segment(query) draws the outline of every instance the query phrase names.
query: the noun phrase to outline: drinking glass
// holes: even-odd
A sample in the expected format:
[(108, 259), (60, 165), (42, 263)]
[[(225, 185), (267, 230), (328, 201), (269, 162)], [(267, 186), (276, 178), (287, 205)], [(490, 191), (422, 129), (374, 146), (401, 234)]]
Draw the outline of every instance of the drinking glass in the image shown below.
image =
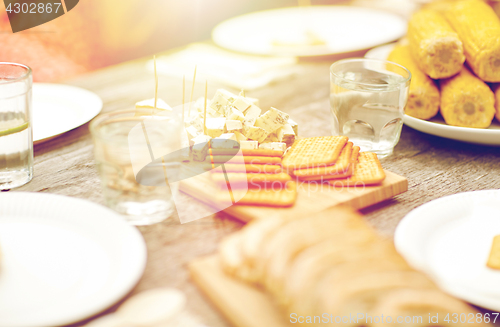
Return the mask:
[(21, 64), (4, 62), (0, 62), (0, 190), (5, 190), (21, 186), (31, 181), (33, 174), (33, 149), (32, 126), (32, 72), (29, 67)]
[(330, 70), (331, 87), (330, 98), (333, 121), (332, 135), (346, 135), (355, 145), (360, 146), (361, 151), (370, 151), (376, 153), (381, 158), (392, 154), (393, 149), (399, 140), (403, 122), (404, 109), (407, 101), (411, 76), (410, 72), (402, 66), (388, 61), (371, 59), (346, 59), (338, 61), (331, 65)]
[[(128, 222), (134, 225), (148, 225), (166, 220), (175, 210), (173, 196), (178, 192), (176, 184), (169, 184), (167, 176), (176, 176), (180, 166), (180, 157), (176, 155), (181, 146), (181, 117), (175, 112), (160, 110), (152, 116), (151, 110), (146, 109), (142, 110), (132, 110), (118, 111), (101, 115), (92, 121), (90, 128), (94, 143), (95, 161), (100, 175), (104, 198), (107, 206), (125, 216)], [(164, 158), (169, 162), (164, 162), (160, 174), (149, 174), (149, 178), (156, 178), (156, 181), (141, 182), (139, 177), (149, 164)]]

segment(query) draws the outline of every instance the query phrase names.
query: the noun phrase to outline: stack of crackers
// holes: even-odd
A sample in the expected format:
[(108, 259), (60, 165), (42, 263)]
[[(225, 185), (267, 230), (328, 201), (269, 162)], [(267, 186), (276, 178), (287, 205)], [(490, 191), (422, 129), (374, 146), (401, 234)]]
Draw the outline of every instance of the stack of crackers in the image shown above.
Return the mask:
[(264, 205), (281, 207), (292, 206), (295, 202), (297, 191), (296, 183), (292, 181), (292, 177), (288, 173), (284, 172), (281, 166), (283, 151), (272, 150), (268, 149), (245, 149), (241, 150), (229, 149), (209, 149), (211, 164), (220, 164), (220, 166), (216, 167), (211, 175), (212, 179), (218, 186), (228, 190), (230, 192), (220, 192), (216, 195), (217, 201), (223, 203), (231, 201), (233, 204), (248, 205)]
[(291, 206), (296, 202), (298, 183), (303, 182), (327, 182), (336, 187), (376, 185), (381, 184), (385, 178), (385, 173), (375, 153), (363, 152), (344, 136), (325, 136), (297, 139), (286, 152), (266, 149), (211, 148), (209, 151), (210, 159), (215, 168), (211, 176), (213, 181), (225, 192), (220, 192), (215, 196), (218, 202), (246, 205), (263, 205), (281, 207)]
[[(223, 270), (228, 274), (238, 279), (264, 288), (280, 307), (288, 322), (291, 315), (307, 317), (322, 316), (325, 312), (331, 317), (357, 317), (392, 316), (392, 322), (378, 324), (375, 320), (335, 321), (340, 326), (398, 326), (413, 327), (436, 326), (428, 320), (429, 315), (443, 317), (450, 313), (463, 314), (478, 314), (475, 309), (443, 292), (424, 274), (411, 268), (397, 252), (392, 241), (379, 235), (364, 221), (363, 217), (350, 208), (338, 206), (311, 216), (295, 215), (284, 217), (273, 216), (254, 221), (222, 241), (218, 254)], [(396, 321), (398, 316), (421, 316), (422, 320)], [(439, 326), (447, 326), (451, 324), (439, 321)], [(321, 326), (316, 320), (312, 326)], [(456, 326), (467, 326), (463, 323)]]
[(364, 152), (360, 153), (360, 148), (349, 142), (347, 136), (326, 136), (322, 137), (303, 138), (296, 141), (283, 159), (282, 164), (283, 168), (299, 180), (304, 181), (313, 181), (328, 182), (334, 186), (339, 186), (376, 185), (382, 183), (385, 178), (385, 174), (376, 154), (369, 152)]

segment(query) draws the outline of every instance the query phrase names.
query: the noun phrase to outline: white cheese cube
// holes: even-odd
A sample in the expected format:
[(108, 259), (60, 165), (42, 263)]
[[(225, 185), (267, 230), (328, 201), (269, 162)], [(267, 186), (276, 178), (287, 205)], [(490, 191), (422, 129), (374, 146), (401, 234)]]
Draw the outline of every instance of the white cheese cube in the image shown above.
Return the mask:
[(289, 118), (287, 122), (289, 124), (290, 124), (294, 132), (295, 136), (298, 136), (298, 125), (293, 119)]
[(225, 107), (228, 106), (232, 105), (232, 104), (237, 97), (237, 96), (226, 90), (222, 89), (218, 89), (215, 94), (210, 104), (211, 108), (212, 108), (221, 114), (224, 114)]
[(268, 149), (285, 152), (286, 148), (287, 150), (287, 146), (285, 143), (281, 142), (272, 142), (270, 143), (264, 143), (259, 145), (259, 149)]
[(259, 127), (252, 126), (244, 128), (244, 135), (248, 138), (252, 140), (259, 141), (257, 142), (262, 143), (266, 138), (268, 134), (264, 129), (263, 129)]
[[(154, 98), (150, 99), (149, 99), (138, 102), (135, 104), (135, 108), (138, 109), (154, 109)], [(157, 99), (156, 109), (173, 111), (172, 110), (172, 108), (165, 102), (161, 99)]]
[(247, 140), (247, 137), (240, 132), (238, 131), (234, 131), (234, 133), (238, 142), (245, 141)]
[(294, 142), (296, 137), (295, 133), (291, 125), (289, 124), (285, 124), (284, 126), (278, 129), (276, 132), (279, 140), (281, 137), (281, 142), (286, 142), (287, 146), (291, 146)]
[[(203, 97), (199, 97), (195, 102), (192, 108), (193, 109), (197, 110), (199, 112), (203, 113), (204, 111), (204, 102), (205, 98)], [(211, 100), (209, 99), (207, 99), (207, 111), (208, 113), (209, 109), (214, 109), (210, 108), (210, 104)], [(187, 110), (189, 109), (189, 105), (188, 105), (186, 106), (185, 106)]]
[(200, 131), (198, 130), (193, 126), (189, 126), (184, 130), (186, 130), (187, 136), (189, 141), (190, 141), (196, 137), (196, 136), (200, 135)]
[(211, 137), (214, 138), (219, 136), (223, 134), (224, 132), (226, 118), (207, 118), (206, 121), (207, 134)]
[(230, 114), (226, 116), (228, 120), (236, 120), (243, 121), (245, 120), (245, 116), (238, 110), (234, 108), (231, 108), (231, 114)]
[(240, 149), (247, 149), (251, 150), (258, 149), (258, 142), (256, 141), (252, 141), (248, 140), (250, 141), (240, 141)]
[(288, 119), (289, 119), (289, 115), (272, 107), (270, 109), (256, 120), (255, 125), (257, 127), (259, 127), (265, 130), (269, 133), (276, 131), (280, 127), (286, 124)]
[(203, 131), (203, 119), (198, 115), (193, 115), (190, 117), (185, 117), (185, 124), (184, 124), (186, 128), (190, 126), (194, 126), (198, 132), (202, 133)]
[(249, 126), (253, 126), (255, 123), (261, 112), (261, 109), (258, 107), (254, 105), (250, 106), (245, 113), (244, 125)]
[(241, 112), (243, 113), (250, 107), (252, 103), (248, 101), (246, 101), (246, 99), (242, 97), (237, 97), (239, 98), (236, 98), (232, 105), (235, 108)]
[(279, 142), (281, 142), (282, 141), (278, 139), (277, 134), (276, 132), (272, 132), (274, 133), (270, 133), (262, 143)]
[(207, 155), (209, 147), (210, 137), (206, 135), (199, 135), (192, 140), (194, 144), (192, 148), (193, 158), (193, 160), (198, 161), (204, 161)]
[(233, 131), (237, 131), (242, 130), (243, 126), (242, 122), (239, 120), (231, 120), (227, 119), (225, 123), (226, 123), (226, 130), (229, 132)]
[(211, 147), (215, 149), (231, 149), (236, 148), (238, 147), (238, 143), (236, 137), (234, 133), (225, 133), (227, 134), (223, 134), (220, 136), (211, 140)]
[(255, 98), (246, 97), (244, 98), (252, 104), (258, 107), (259, 107), (259, 100)]

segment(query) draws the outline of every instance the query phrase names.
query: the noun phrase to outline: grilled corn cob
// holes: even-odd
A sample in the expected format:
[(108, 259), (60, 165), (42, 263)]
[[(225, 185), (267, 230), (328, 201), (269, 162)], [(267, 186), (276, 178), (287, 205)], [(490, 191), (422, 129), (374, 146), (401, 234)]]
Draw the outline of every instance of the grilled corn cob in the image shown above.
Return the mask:
[(440, 13), (429, 10), (420, 10), (413, 15), (409, 23), (408, 30), (408, 37), (410, 44), (410, 50), (413, 58), (421, 70), (429, 76), (434, 79), (446, 78), (454, 75), (460, 71), (465, 60), (462, 43), (457, 35), (446, 20)]
[(494, 101), (494, 95), (488, 85), (474, 75), (464, 66), (460, 73), (450, 78), (441, 80), (440, 82), (441, 90), (441, 113), (447, 124), (456, 126), (482, 128), (487, 128), (491, 123), (495, 114)]
[(491, 7), (481, 0), (467, 0), (463, 1), (459, 1), (451, 6), (448, 10), (442, 12), (450, 24), (458, 34), (463, 43), (466, 58), (469, 65), (476, 75), (483, 80), (489, 82), (500, 82), (500, 20)]
[(407, 68), (411, 72), (412, 76), (407, 104), (405, 109), (405, 113), (411, 116), (422, 119), (429, 119), (436, 115), (439, 109), (440, 97), (439, 91), (433, 80), (431, 79), (419, 69), (415, 62), (411, 57), (409, 47), (408, 45), (397, 45), (389, 55), (388, 60), (399, 64)]
[(493, 84), (492, 87), (495, 97), (495, 104), (496, 112), (495, 116), (498, 121), (500, 122), (500, 84)]

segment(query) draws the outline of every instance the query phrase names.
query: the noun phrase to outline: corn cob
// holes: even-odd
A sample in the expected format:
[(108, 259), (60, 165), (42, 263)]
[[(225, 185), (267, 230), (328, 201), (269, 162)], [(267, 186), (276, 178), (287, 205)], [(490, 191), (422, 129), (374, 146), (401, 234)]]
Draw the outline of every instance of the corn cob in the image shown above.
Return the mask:
[(429, 76), (434, 79), (446, 78), (454, 75), (460, 71), (465, 60), (462, 43), (457, 35), (446, 20), (440, 13), (430, 10), (420, 10), (413, 15), (409, 23), (408, 30), (408, 36), (411, 54), (421, 70)]
[(399, 64), (407, 68), (412, 73), (412, 78), (409, 91), (409, 95), (405, 110), (405, 113), (413, 117), (424, 119), (429, 119), (436, 115), (439, 109), (440, 97), (439, 91), (433, 80), (431, 79), (419, 69), (415, 62), (411, 57), (409, 47), (408, 45), (397, 45), (389, 55), (388, 60)]
[(485, 128), (489, 127), (493, 119), (495, 113), (494, 102), (494, 95), (488, 85), (474, 75), (464, 66), (460, 73), (450, 78), (441, 80), (440, 82), (441, 90), (441, 113), (447, 124), (456, 126), (480, 128)]
[(464, 1), (459, 1), (451, 6), (448, 10), (442, 11), (445, 17), (457, 33), (462, 41), (466, 58), (469, 65), (476, 75), (483, 80), (489, 82), (500, 82), (500, 20), (491, 7), (481, 0), (466, 0)]
[(500, 84), (495, 84), (491, 86), (495, 96), (495, 104), (496, 112), (495, 116), (498, 121), (500, 122)]

